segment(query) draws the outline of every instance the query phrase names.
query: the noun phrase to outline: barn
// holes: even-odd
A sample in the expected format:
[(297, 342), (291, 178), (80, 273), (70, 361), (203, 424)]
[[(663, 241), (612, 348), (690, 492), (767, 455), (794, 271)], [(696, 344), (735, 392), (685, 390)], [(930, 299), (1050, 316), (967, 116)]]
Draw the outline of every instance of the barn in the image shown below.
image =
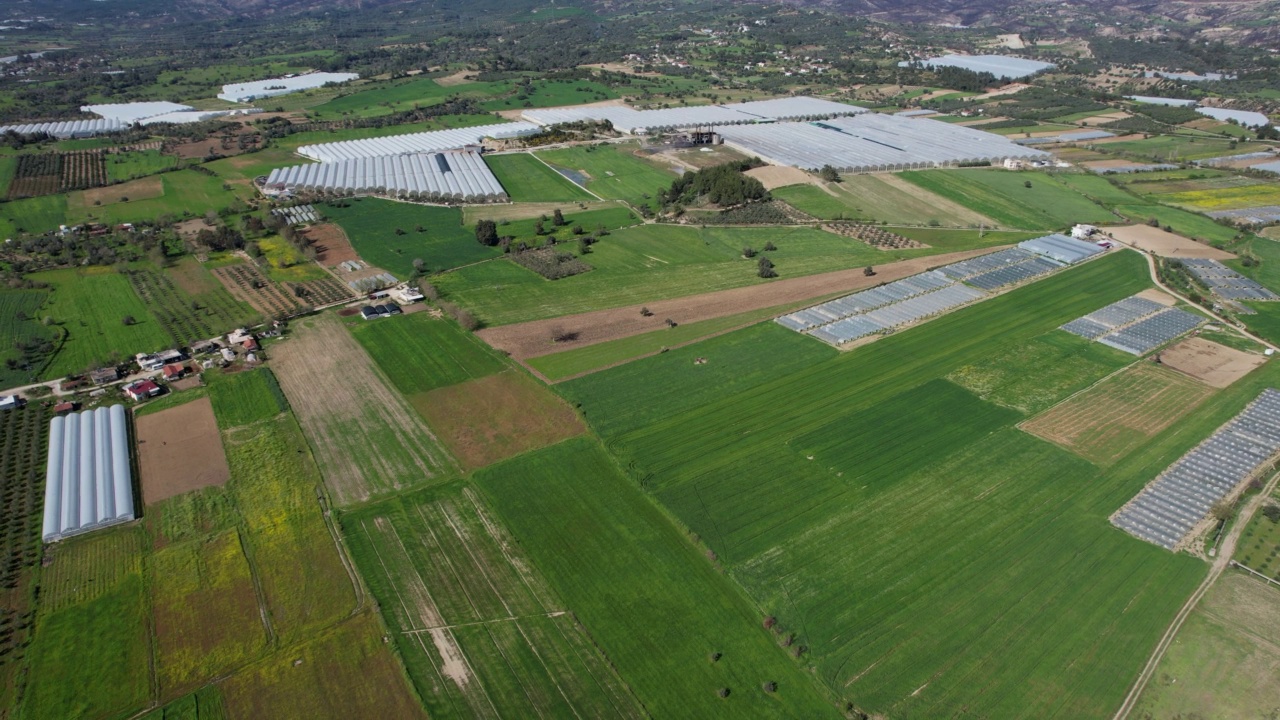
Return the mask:
[(52, 542), (106, 526), (130, 521), (135, 518), (126, 414), (123, 406), (117, 405), (52, 418), (50, 427), (42, 540)]

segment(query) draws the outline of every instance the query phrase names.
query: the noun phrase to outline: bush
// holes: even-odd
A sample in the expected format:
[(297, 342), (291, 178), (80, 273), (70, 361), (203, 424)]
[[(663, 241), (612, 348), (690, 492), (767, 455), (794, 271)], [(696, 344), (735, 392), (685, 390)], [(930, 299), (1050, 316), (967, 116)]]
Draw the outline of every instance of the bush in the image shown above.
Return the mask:
[(136, 319), (131, 315), (125, 315), (122, 319), (122, 323), (126, 326), (131, 326), (136, 324)]
[(754, 249), (748, 246), (743, 248), (742, 252), (742, 256), (749, 259), (755, 257), (757, 253)]
[(765, 245), (763, 246), (763, 250), (767, 252), (776, 251), (777, 249), (776, 245), (771, 241), (767, 241)]

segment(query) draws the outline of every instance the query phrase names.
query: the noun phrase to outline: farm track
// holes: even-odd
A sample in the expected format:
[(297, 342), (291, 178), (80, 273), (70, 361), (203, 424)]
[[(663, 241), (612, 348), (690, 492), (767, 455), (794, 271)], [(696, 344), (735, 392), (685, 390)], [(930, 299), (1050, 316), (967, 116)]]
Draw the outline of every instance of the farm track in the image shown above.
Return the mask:
[(1126, 720), (1136, 704), (1178, 632), (1200, 601), (1229, 565), (1234, 554), (1237, 542), (1258, 508), (1271, 496), (1280, 480), (1280, 473), (1276, 473), (1268, 482), (1261, 492), (1254, 496), (1238, 514), (1231, 530), (1219, 546), (1217, 556), (1212, 564), (1208, 575), (1182, 607), (1167, 628), (1122, 704), (1114, 716), (1114, 720)]

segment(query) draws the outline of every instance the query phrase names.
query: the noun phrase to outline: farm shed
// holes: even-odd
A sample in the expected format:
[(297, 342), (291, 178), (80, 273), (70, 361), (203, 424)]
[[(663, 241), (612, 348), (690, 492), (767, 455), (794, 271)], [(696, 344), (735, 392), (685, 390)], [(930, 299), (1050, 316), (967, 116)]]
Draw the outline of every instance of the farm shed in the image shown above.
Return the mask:
[(1053, 63), (1044, 62), (1000, 55), (963, 55), (951, 54), (943, 56), (914, 61), (903, 61), (898, 63), (898, 67), (910, 67), (915, 61), (928, 68), (943, 67), (953, 67), (980, 73), (990, 73), (998, 79), (1007, 80), (1027, 77), (1041, 71), (1056, 67)]
[(133, 520), (135, 516), (126, 414), (123, 405), (113, 406), (53, 418), (50, 422), (43, 529), (42, 538), (46, 543), (106, 526)]
[(435, 152), (458, 149), (482, 142), (485, 138), (508, 139), (537, 134), (542, 130), (539, 126), (525, 121), (478, 126), (327, 143), (299, 147), (297, 151), (302, 156), (324, 163), (331, 163), (352, 159)]
[(443, 202), (455, 201), (486, 202), (507, 200), (507, 193), (477, 152), (457, 151), (360, 158), (336, 162), (304, 165), (273, 170), (267, 178), (265, 189), (278, 192), (287, 191), (336, 195), (383, 195), (397, 198)]
[(15, 409), (22, 406), (22, 398), (18, 395), (12, 395), (8, 396), (0, 396), (0, 410), (6, 410)]
[(724, 127), (719, 130), (726, 144), (750, 156), (757, 156), (773, 164), (793, 166), (808, 170), (817, 170), (828, 164), (843, 172), (896, 171), (985, 162), (996, 164), (1009, 157), (1031, 160), (1051, 159), (1045, 151), (1022, 147), (999, 135), (925, 118), (914, 118), (868, 113), (855, 116), (809, 123), (785, 123)]
[(321, 87), (330, 83), (343, 83), (359, 78), (358, 74), (348, 73), (315, 72), (303, 75), (224, 85), (218, 97), (229, 102), (244, 103), (257, 99), (277, 96)]
[(90, 372), (90, 379), (95, 385), (100, 385), (113, 382), (119, 379), (119, 371), (114, 367), (107, 367), (94, 370)]

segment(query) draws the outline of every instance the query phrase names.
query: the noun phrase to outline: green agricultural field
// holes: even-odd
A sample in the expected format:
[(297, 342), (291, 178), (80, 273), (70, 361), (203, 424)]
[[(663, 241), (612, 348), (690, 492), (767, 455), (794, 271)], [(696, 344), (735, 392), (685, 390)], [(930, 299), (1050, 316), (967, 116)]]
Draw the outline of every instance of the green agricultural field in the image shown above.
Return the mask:
[[(1150, 286), (1146, 266), (1138, 253), (1116, 253), (854, 350), (801, 359), (811, 340), (776, 327), (780, 338), (747, 342), (742, 331), (558, 385), (604, 435), (623, 467), (711, 548), (755, 602), (809, 650), (805, 661), (832, 690), (868, 713), (930, 718), (962, 707), (979, 716), (1098, 717), (1112, 713), (1171, 617), (1206, 571), (1202, 561), (1165, 552), (1113, 529), (1106, 518), (1163, 469), (1280, 377), (1265, 365), (1104, 470), (1013, 427), (1026, 415), (1015, 409), (1052, 403), (1106, 371), (1114, 360), (1096, 358), (1050, 382), (1051, 397), (1041, 387), (990, 383), (1006, 409), (943, 379), (958, 370), (1004, 356), (1065, 322)], [(710, 366), (738, 367), (767, 352), (775, 354), (753, 378), (703, 376), (697, 391), (709, 399), (686, 404), (686, 391), (651, 392), (668, 384), (670, 355), (709, 357)], [(1037, 372), (1070, 347), (1032, 353), (1023, 372)], [(1010, 355), (1001, 376), (1012, 377), (1018, 357)]]
[[(531, 713), (547, 717), (605, 717), (638, 718), (645, 715), (625, 684), (598, 651), (570, 608), (558, 597), (470, 487), (454, 485), (392, 499), (342, 517), (342, 523), (354, 556), (381, 607), (414, 684), (432, 718), (472, 717), (493, 710), (500, 715), (521, 716)], [(465, 662), (466, 675), (458, 676), (439, 669), (460, 658)]]
[(113, 225), (133, 221), (151, 221), (165, 214), (177, 218), (202, 215), (209, 210), (221, 211), (242, 201), (234, 192), (223, 188), (224, 180), (218, 177), (212, 177), (190, 170), (180, 170), (159, 175), (163, 194), (159, 197), (119, 202), (94, 206), (84, 195), (94, 191), (79, 191), (68, 194), (68, 218), (70, 222), (99, 222)]
[(268, 638), (259, 611), (252, 575), (237, 532), (233, 529), (207, 538), (166, 546), (153, 554), (150, 561), (152, 606), (155, 618), (157, 675), (163, 696), (171, 696), (235, 669), (265, 649)]
[(683, 323), (673, 328), (667, 327), (649, 332), (531, 358), (525, 362), (553, 382), (614, 365), (624, 361), (659, 352), (664, 349), (687, 343), (782, 314), (791, 310), (793, 305), (751, 311), (719, 318), (690, 323)]
[[(1280, 581), (1280, 520), (1276, 520), (1264, 512), (1259, 512), (1245, 529), (1239, 541), (1234, 559), (1253, 570)], [(1274, 496), (1265, 502), (1271, 506), (1280, 506), (1280, 496)]]
[(537, 152), (537, 156), (552, 166), (570, 171), (580, 176), (579, 182), (591, 193), (603, 199), (621, 199), (637, 207), (644, 206), (657, 207), (656, 196), (671, 185), (676, 175), (665, 167), (641, 158), (634, 154), (637, 146), (630, 144), (601, 144), (593, 146), (569, 148)]
[(1272, 182), (1231, 187), (1168, 193), (1159, 196), (1159, 201), (1195, 211), (1214, 211), (1272, 205), (1280, 204), (1280, 185)]
[[(648, 712), (657, 717), (839, 717), (836, 710), (807, 674), (776, 645), (779, 641), (761, 626), (762, 615), (690, 542), (663, 512), (625, 480), (597, 442), (585, 438), (569, 441), (478, 472), (476, 481), (513, 535), (627, 683)], [(777, 682), (776, 694), (768, 694), (761, 688), (765, 682)], [(729, 688), (729, 697), (718, 697), (720, 688)]]
[[(44, 373), (46, 378), (55, 378), (97, 367), (109, 362), (133, 358), (136, 353), (160, 350), (173, 341), (162, 325), (151, 316), (124, 276), (107, 267), (89, 267), (79, 270), (57, 270), (29, 275), (32, 280), (49, 283), (53, 290), (41, 313), (49, 315), (67, 336)], [(125, 325), (124, 318), (133, 318), (133, 324)]]
[(41, 320), (43, 306), (49, 296), (48, 292), (33, 290), (2, 290), (0, 294), (0, 364), (0, 387), (9, 387), (24, 384), (39, 377), (58, 338), (57, 329), (42, 325)]
[(1232, 242), (1239, 232), (1231, 226), (1221, 225), (1206, 216), (1167, 206), (1138, 204), (1116, 206), (1114, 211), (1124, 216), (1131, 222), (1145, 222), (1152, 218), (1156, 219), (1160, 226), (1169, 225), (1178, 234), (1216, 244), (1220, 243), (1224, 244)]
[(142, 716), (142, 720), (228, 720), (221, 693), (216, 686), (209, 686), (171, 702)]
[(317, 629), (330, 625), (349, 615), (355, 606), (353, 584), (340, 558), (316, 497), (321, 478), (304, 437), (291, 414), (277, 419), (226, 432), (223, 439), (232, 476), (227, 488), (241, 515), (242, 541), (256, 571), (274, 635), (282, 642), (293, 642), (309, 637)]
[(517, 86), (512, 86), (509, 96), (492, 100), (482, 103), (483, 109), (487, 111), (507, 110), (526, 107), (550, 107), (573, 105), (610, 99), (618, 97), (616, 92), (603, 84), (588, 80), (550, 80), (538, 79), (529, 83), (530, 92), (523, 91)]
[(809, 227), (728, 228), (679, 226), (651, 224), (615, 231), (595, 244), (583, 259), (596, 269), (589, 272), (551, 282), (511, 262), (484, 263), (432, 279), (448, 298), (473, 310), (484, 322), (496, 325), (648, 302), (767, 282), (757, 276), (757, 261), (741, 257), (744, 246), (760, 251), (771, 241), (778, 249), (765, 253), (775, 264), (780, 277), (789, 278), (823, 272), (874, 265), (937, 251), (879, 251), (857, 241)]
[(1188, 161), (1220, 156), (1248, 153), (1266, 149), (1266, 145), (1258, 143), (1238, 143), (1233, 139), (1183, 135), (1159, 135), (1144, 139), (1109, 142), (1100, 147), (1109, 153), (1129, 153), (1159, 162), (1169, 162)]
[(1034, 230), (1059, 230), (1079, 222), (1114, 222), (1117, 217), (1098, 204), (1043, 173), (961, 169), (913, 171), (901, 173), (900, 177), (993, 219), (1004, 226)]
[(1042, 236), (1043, 232), (987, 230), (907, 227), (890, 227), (890, 231), (928, 245), (936, 252), (943, 252), (947, 253), (979, 248), (1009, 245)]
[(531, 245), (541, 245), (544, 239), (536, 234), (537, 223), (541, 220), (545, 233), (558, 236), (558, 242), (573, 242), (577, 236), (572, 232), (575, 226), (582, 228), (584, 234), (596, 235), (601, 227), (611, 231), (639, 224), (640, 220), (634, 211), (625, 206), (615, 205), (583, 211), (571, 204), (559, 208), (567, 224), (558, 227), (553, 224), (554, 209), (549, 213), (541, 213), (549, 219), (542, 222), (541, 216), (500, 221), (497, 230), (499, 236), (509, 236)]
[(515, 154), (487, 155), (483, 158), (513, 202), (589, 201), (595, 199), (583, 189), (549, 167), (528, 152)]
[(126, 716), (137, 710), (149, 699), (151, 653), (148, 632), (146, 593), (140, 560), (143, 549), (138, 528), (118, 528), (101, 531), (89, 537), (65, 540), (56, 547), (45, 581), (50, 596), (42, 599), (31, 644), (25, 652), (27, 671), (25, 691), (14, 717), (26, 720)]
[[(176, 345), (184, 347), (197, 340), (206, 339), (252, 322), (260, 316), (251, 307), (238, 301), (223, 287), (192, 257), (186, 257), (172, 267), (161, 271), (149, 263), (137, 263), (126, 269), (125, 274), (134, 290)], [(208, 289), (200, 275), (204, 275), (218, 286)], [(187, 293), (187, 287), (202, 291), (194, 295)]]
[(14, 156), (9, 156), (0, 156), (0, 198), (7, 197), (9, 185), (13, 178), (16, 170), (18, 159)]
[(407, 396), (493, 374), (506, 368), (506, 363), (473, 334), (464, 331), (451, 321), (433, 317), (427, 313), (416, 313), (389, 319), (348, 324), (352, 333), (399, 392)]
[(273, 373), (269, 369), (262, 368), (228, 374), (217, 370), (206, 372), (204, 377), (219, 426), (224, 429), (247, 425), (276, 417), (288, 407), (283, 394)]
[(60, 194), (23, 199), (0, 203), (0, 235), (7, 239), (23, 233), (40, 233), (55, 230), (61, 225), (69, 223), (67, 196)]
[(1131, 204), (1138, 201), (1134, 195), (1122, 188), (1114, 184), (1106, 177), (1091, 173), (1065, 173), (1052, 176), (1052, 179), (1081, 194), (1109, 206), (1121, 204)]
[(1280, 662), (1280, 589), (1238, 571), (1228, 571), (1210, 589), (1179, 631), (1133, 709), (1131, 717), (1170, 720), (1199, 717), (1220, 720), (1251, 720), (1273, 714), (1279, 705), (1274, 693), (1275, 669)]
[(174, 156), (162, 154), (159, 150), (142, 151), (110, 154), (104, 156), (109, 181), (124, 181), (164, 171), (176, 166), (178, 159)]
[(414, 273), (414, 259), (421, 259), (430, 273), (447, 270), (499, 256), (499, 250), (481, 245), (476, 241), (474, 231), (462, 225), (462, 212), (455, 208), (428, 206), (367, 198), (352, 200), (347, 208), (327, 204), (323, 209), (326, 216), (341, 227), (362, 259), (403, 279)]
[(381, 82), (364, 85), (360, 89), (311, 108), (311, 113), (321, 118), (331, 118), (339, 116), (374, 117), (419, 107), (427, 107), (439, 104), (452, 97), (487, 98), (504, 91), (504, 84), (475, 82), (449, 86), (442, 86), (433, 79), (419, 77), (401, 81)]

